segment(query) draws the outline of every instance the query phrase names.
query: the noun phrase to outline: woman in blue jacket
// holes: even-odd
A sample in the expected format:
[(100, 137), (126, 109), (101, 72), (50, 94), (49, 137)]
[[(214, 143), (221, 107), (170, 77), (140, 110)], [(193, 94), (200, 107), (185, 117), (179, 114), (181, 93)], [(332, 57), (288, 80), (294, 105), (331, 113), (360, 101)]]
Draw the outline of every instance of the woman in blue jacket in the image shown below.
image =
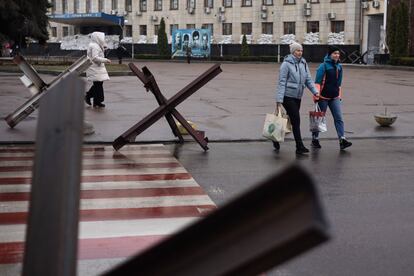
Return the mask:
[[(303, 49), (301, 45), (295, 42), (290, 45), (290, 50), (291, 54), (286, 57), (281, 65), (276, 96), (276, 115), (281, 106), (283, 105), (290, 119), (292, 126), (292, 130), (296, 144), (296, 154), (302, 154), (310, 151), (304, 146), (301, 135), (300, 126), (300, 114), (299, 112), (304, 89), (306, 87), (311, 91), (314, 97), (318, 97), (318, 90), (316, 89), (311, 77), (310, 71), (305, 59), (302, 57), (303, 53)], [(278, 142), (273, 142), (275, 149), (279, 150), (280, 146)]]
[[(328, 51), (328, 53), (325, 57), (323, 63), (319, 65), (317, 70), (315, 84), (320, 92), (319, 97), (315, 98), (315, 102), (317, 101), (322, 112), (326, 112), (328, 106), (334, 118), (334, 122), (339, 140), (340, 149), (343, 150), (353, 144), (346, 140), (344, 133), (344, 125), (341, 108), (341, 98), (342, 94), (341, 91), (342, 75), (343, 71), (340, 62), (339, 64), (340, 52), (339, 48), (331, 46)], [(319, 132), (312, 132), (312, 146), (315, 148), (321, 148), (319, 141)]]

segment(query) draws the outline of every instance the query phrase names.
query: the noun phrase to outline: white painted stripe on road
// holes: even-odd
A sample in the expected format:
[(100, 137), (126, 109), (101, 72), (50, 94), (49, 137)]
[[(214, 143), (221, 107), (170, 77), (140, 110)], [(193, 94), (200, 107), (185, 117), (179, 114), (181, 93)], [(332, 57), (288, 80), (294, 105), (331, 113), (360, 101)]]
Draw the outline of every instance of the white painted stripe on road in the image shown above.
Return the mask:
[[(128, 175), (137, 175), (156, 174), (160, 175), (164, 174), (181, 173), (189, 173), (182, 167), (178, 167), (174, 168), (145, 168), (123, 169), (106, 169), (86, 170), (82, 170), (82, 176), (95, 176)], [(19, 178), (26, 177), (24, 178), (32, 177), (32, 171), (21, 171), (19, 172), (0, 172), (0, 178)]]
[[(165, 149), (154, 149), (148, 150), (146, 149), (142, 150), (138, 149), (128, 150), (121, 152), (116, 152), (116, 151), (112, 149), (112, 151), (85, 151), (83, 152), (83, 156), (97, 156), (101, 157), (104, 156), (111, 157), (115, 155), (116, 156), (123, 156), (128, 157), (129, 155), (150, 154), (171, 154), (171, 152)], [(34, 152), (0, 152), (0, 157), (4, 158), (13, 157), (34, 157)]]
[[(162, 144), (139, 144), (141, 145), (128, 144), (121, 148), (118, 152), (124, 152), (129, 150), (140, 149), (149, 149), (161, 147), (165, 148), (166, 147)], [(106, 150), (110, 150), (114, 151), (114, 147), (113, 149), (112, 145), (101, 145), (103, 146), (95, 145), (84, 145), (83, 148), (86, 149), (92, 149), (103, 148)]]
[[(78, 260), (77, 265), (77, 276), (96, 276), (101, 275), (105, 272), (126, 260), (128, 258), (104, 258), (106, 259), (83, 260)], [(0, 264), (0, 271), (2, 276), (14, 276), (22, 274), (22, 263), (14, 263), (12, 264)]]
[[(81, 184), (81, 190), (102, 190), (125, 189), (131, 189), (154, 188), (193, 187), (199, 187), (198, 183), (193, 179), (186, 179), (184, 180), (177, 180), (143, 181), (133, 181), (111, 182), (86, 182)], [(30, 185), (25, 184), (21, 184), (17, 185), (9, 184), (11, 185), (0, 185), (0, 193), (30, 192)]]
[[(186, 195), (184, 196), (172, 196), (150, 197), (117, 198), (89, 199), (85, 199), (81, 200), (81, 210), (98, 209), (111, 209), (134, 208), (164, 207), (181, 206), (215, 205), (207, 195)], [(11, 201), (9, 202), (0, 202), (0, 213), (21, 212), (28, 212), (28, 201)]]
[[(101, 275), (105, 272), (106, 272), (125, 261), (128, 258), (105, 258), (105, 259), (83, 260), (78, 260), (77, 271), (77, 276), (95, 276)], [(0, 272), (1, 270), (1, 265), (0, 267)], [(17, 275), (21, 275), (19, 274), (14, 274)]]
[[(124, 159), (86, 159), (82, 160), (82, 165), (103, 164), (118, 164), (116, 165), (122, 164), (157, 163), (162, 163), (179, 162), (173, 157), (159, 157), (155, 158), (151, 157), (143, 157), (138, 160)], [(30, 160), (4, 160), (0, 162), (0, 167), (25, 166), (33, 166), (34, 161)]]
[[(198, 217), (187, 217), (183, 218), (168, 218), (150, 219), (128, 220), (105, 221), (83, 222), (80, 223), (79, 239), (102, 238), (128, 237), (135, 236), (164, 235), (168, 235), (177, 231), (200, 218)], [(25, 240), (25, 235), (26, 225), (22, 224), (17, 225), (0, 225), (0, 243), (13, 242), (21, 242)]]

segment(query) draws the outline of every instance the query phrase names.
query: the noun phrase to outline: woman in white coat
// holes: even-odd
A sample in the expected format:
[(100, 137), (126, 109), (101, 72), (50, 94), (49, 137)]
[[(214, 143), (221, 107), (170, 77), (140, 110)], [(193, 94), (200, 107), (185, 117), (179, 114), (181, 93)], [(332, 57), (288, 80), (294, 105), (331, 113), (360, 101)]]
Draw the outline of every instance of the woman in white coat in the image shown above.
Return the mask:
[(109, 78), (105, 65), (105, 63), (111, 63), (111, 61), (104, 57), (104, 48), (106, 47), (105, 40), (105, 34), (101, 32), (93, 32), (91, 35), (91, 41), (88, 46), (87, 53), (88, 58), (92, 61), (92, 65), (86, 70), (86, 74), (88, 81), (92, 81), (93, 85), (86, 94), (85, 101), (88, 105), (92, 105), (91, 100), (93, 97), (93, 107), (106, 107), (103, 103), (104, 97), (103, 82), (110, 79)]

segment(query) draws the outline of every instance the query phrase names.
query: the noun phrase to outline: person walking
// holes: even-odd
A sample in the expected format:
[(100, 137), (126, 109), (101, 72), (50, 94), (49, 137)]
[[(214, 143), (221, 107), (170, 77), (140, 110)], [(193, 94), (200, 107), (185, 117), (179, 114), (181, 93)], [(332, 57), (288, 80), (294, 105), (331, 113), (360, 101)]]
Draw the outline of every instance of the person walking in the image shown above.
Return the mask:
[[(302, 154), (310, 151), (304, 146), (301, 135), (300, 126), (300, 113), (299, 113), (304, 89), (306, 86), (317, 99), (319, 92), (316, 88), (312, 80), (311, 74), (305, 59), (302, 58), (303, 52), (303, 46), (295, 42), (290, 45), (290, 53), (284, 60), (280, 68), (278, 86), (276, 96), (276, 115), (283, 105), (290, 119), (292, 126), (292, 130), (296, 144), (296, 154)], [(279, 142), (273, 142), (274, 147), (277, 151), (281, 148)]]
[(191, 47), (189, 44), (186, 49), (186, 54), (187, 62), (189, 65), (191, 61), (192, 51)]
[(92, 61), (92, 65), (86, 70), (86, 74), (88, 81), (92, 81), (93, 85), (85, 95), (85, 102), (89, 105), (91, 105), (91, 99), (93, 99), (93, 107), (102, 108), (106, 106), (103, 104), (104, 98), (103, 82), (110, 79), (106, 69), (105, 64), (112, 61), (104, 57), (104, 48), (106, 47), (105, 38), (105, 34), (101, 32), (93, 32), (91, 35), (91, 41), (88, 46), (87, 53), (87, 57)]
[[(341, 109), (342, 99), (342, 92), (341, 87), (343, 72), (342, 67), (339, 60), (340, 56), (340, 49), (336, 47), (332, 46), (328, 48), (328, 52), (324, 59), (323, 63), (321, 63), (317, 69), (315, 83), (316, 87), (319, 89), (320, 93), (314, 100), (319, 106), (322, 112), (326, 112), (328, 106), (334, 118), (334, 123), (339, 140), (340, 149), (343, 150), (353, 144), (345, 138), (344, 131), (344, 123)], [(321, 148), (319, 140), (319, 132), (312, 132), (312, 148)]]

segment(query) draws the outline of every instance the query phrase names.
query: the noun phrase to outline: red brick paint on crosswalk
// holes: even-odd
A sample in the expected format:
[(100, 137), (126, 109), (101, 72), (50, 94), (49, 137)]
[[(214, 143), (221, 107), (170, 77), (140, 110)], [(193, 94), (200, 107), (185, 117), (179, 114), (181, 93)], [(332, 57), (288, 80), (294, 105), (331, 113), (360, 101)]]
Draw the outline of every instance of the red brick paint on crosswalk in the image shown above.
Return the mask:
[[(176, 168), (181, 167), (181, 164), (176, 162), (167, 162), (163, 163), (137, 163), (115, 164), (86, 164), (82, 166), (82, 170), (97, 170), (118, 169), (132, 169), (155, 168)], [(33, 167), (31, 166), (9, 166), (7, 167), (0, 167), (0, 172), (16, 172), (31, 171)]]
[[(94, 259), (115, 258), (128, 257), (143, 251), (168, 237), (165, 235), (153, 235), (149, 236), (122, 237), (110, 238), (103, 238), (83, 239), (79, 241), (78, 258), (80, 260)], [(23, 261), (24, 247), (24, 242), (10, 242), (6, 243), (0, 243), (0, 264), (9, 264), (18, 263)]]
[[(152, 197), (169, 196), (192, 195), (203, 195), (205, 194), (201, 187), (174, 187), (170, 188), (153, 188), (131, 189), (122, 189), (100, 190), (81, 190), (81, 199), (90, 199), (119, 198), (142, 197)], [(18, 193), (0, 193), (0, 201), (4, 202), (11, 201), (26, 201), (30, 200), (30, 193), (24, 192)]]
[[(92, 225), (99, 225), (105, 221), (111, 225), (122, 225), (122, 221), (128, 225), (137, 221), (143, 221), (145, 226), (153, 220), (163, 222), (154, 222), (159, 228), (150, 227), (140, 236), (140, 226), (135, 230), (127, 227), (129, 235), (112, 231), (109, 236), (104, 232), (99, 235), (95, 235), (96, 229), (90, 227), (86, 233), (88, 238), (80, 239), (79, 260), (91, 260), (125, 258), (145, 249), (168, 236), (173, 228), (167, 227), (169, 221), (173, 220), (179, 226), (186, 222), (206, 215), (217, 208), (214, 204), (181, 165), (167, 151), (164, 146), (135, 146), (131, 148), (125, 147), (122, 152), (116, 152), (109, 146), (100, 146), (96, 148), (88, 146), (82, 150), (88, 153), (83, 155), (83, 160), (87, 160), (82, 167), (83, 171), (88, 170), (82, 178), (81, 200), (85, 200), (86, 207), (80, 211), (80, 222)], [(0, 177), (0, 185), (6, 192), (0, 193), (0, 201), (5, 208), (0, 214), (0, 225), (6, 229), (16, 229), (21, 232), (27, 220), (28, 212), (23, 212), (30, 196), (29, 190), (30, 186), (20, 188), (20, 184), (30, 185), (32, 180), (29, 173), (32, 169), (31, 163), (34, 158), (34, 148), (5, 147), (0, 149), (0, 171), (5, 177)], [(16, 264), (21, 263), (24, 249), (24, 238), (21, 233), (12, 231), (10, 235), (4, 235), (4, 242), (0, 242), (0, 264)], [(131, 202), (121, 206), (112, 203), (109, 208), (106, 204), (90, 205), (86, 201), (124, 200)], [(151, 187), (151, 181), (160, 183), (166, 187)], [(144, 187), (135, 188), (141, 180), (145, 183)], [(151, 200), (149, 206), (144, 200)], [(117, 181), (122, 188), (117, 189)], [(159, 168), (162, 173), (155, 173)], [(0, 265), (0, 276), (3, 271)], [(139, 205), (141, 200), (145, 204)], [(122, 170), (114, 172), (110, 170)]]
[[(80, 221), (97, 221), (120, 220), (146, 219), (153, 218), (162, 218), (185, 217), (197, 217), (204, 216), (216, 209), (216, 205), (199, 205), (195, 206), (179, 206), (157, 207), (133, 208), (105, 209), (96, 209), (80, 210)], [(0, 213), (0, 225), (26, 224), (28, 212), (12, 212), (10, 213)]]
[[(140, 154), (130, 154), (126, 155), (122, 154), (116, 154), (116, 153), (110, 158), (113, 159), (123, 159), (127, 160), (131, 159), (148, 158), (160, 158), (171, 157), (171, 154), (165, 153)], [(33, 160), (33, 156), (14, 156), (16, 157), (8, 156), (9, 157), (0, 156), (0, 161), (26, 161)], [(102, 155), (86, 155), (82, 157), (84, 158), (82, 159), (108, 159), (108, 156)]]
[[(191, 179), (191, 175), (187, 173), (174, 173), (170, 174), (148, 174), (142, 175), (144, 174), (134, 175), (107, 175), (87, 176), (83, 176), (81, 182), (106, 182), (113, 181), (111, 182), (128, 181), (145, 181), (168, 180), (178, 180)], [(0, 185), (13, 184), (31, 184), (31, 177), (7, 177), (5, 178), (0, 178)]]
[[(0, 148), (0, 153), (34, 153), (36, 149), (32, 146), (27, 146), (29, 147), (10, 147)], [(104, 151), (111, 152), (116, 152), (112, 147), (108, 148), (109, 147), (90, 147), (86, 146), (81, 150), (84, 152), (106, 152)], [(165, 146), (144, 146), (140, 145), (139, 148), (141, 150), (165, 150)], [(122, 153), (122, 151), (119, 152)]]

